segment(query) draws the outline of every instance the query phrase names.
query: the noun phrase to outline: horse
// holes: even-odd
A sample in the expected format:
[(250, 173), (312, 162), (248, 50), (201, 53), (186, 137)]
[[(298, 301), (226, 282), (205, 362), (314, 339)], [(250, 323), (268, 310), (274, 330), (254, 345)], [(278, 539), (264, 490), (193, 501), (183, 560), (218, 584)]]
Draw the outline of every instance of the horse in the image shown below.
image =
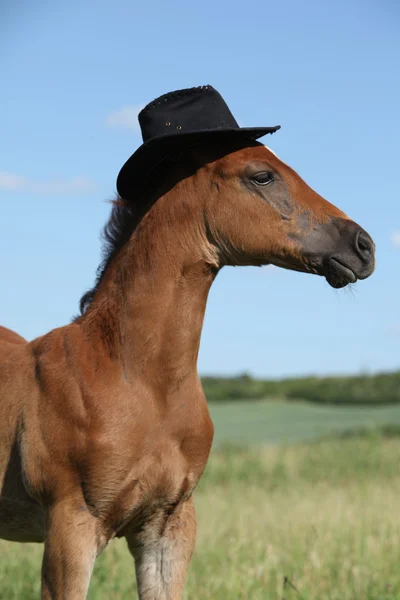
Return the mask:
[(95, 559), (114, 537), (124, 537), (134, 560), (139, 600), (179, 600), (182, 596), (187, 570), (195, 545), (196, 523), (193, 493), (206, 466), (215, 433), (197, 369), (200, 338), (209, 289), (223, 266), (272, 265), (324, 277), (334, 289), (370, 277), (375, 265), (375, 245), (368, 233), (339, 209), (312, 190), (296, 172), (259, 141), (220, 139), (214, 145), (203, 143), (171, 156), (157, 167), (147, 185), (115, 200), (105, 230), (105, 250), (94, 287), (82, 297), (80, 314), (67, 324), (29, 342), (3, 327), (0, 332), (0, 537), (9, 541), (45, 543), (41, 575), (41, 598), (79, 600), (86, 598)]

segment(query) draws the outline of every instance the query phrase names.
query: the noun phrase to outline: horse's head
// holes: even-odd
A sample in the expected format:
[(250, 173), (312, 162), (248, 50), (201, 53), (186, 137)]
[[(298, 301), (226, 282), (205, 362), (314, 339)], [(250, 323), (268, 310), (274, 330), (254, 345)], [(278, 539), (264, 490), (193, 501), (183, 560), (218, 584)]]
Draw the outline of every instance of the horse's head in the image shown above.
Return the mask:
[(198, 149), (193, 151), (192, 157), (201, 161), (201, 166), (192, 180), (204, 190), (202, 208), (207, 230), (207, 238), (214, 248), (220, 265), (257, 265), (272, 264), (289, 269), (323, 275), (332, 287), (339, 288), (369, 276), (373, 272), (375, 263), (375, 246), (369, 234), (337, 208), (313, 191), (296, 172), (283, 162), (270, 150), (255, 142), (228, 153), (220, 152), (214, 148), (215, 156), (211, 159), (205, 156), (210, 151)]

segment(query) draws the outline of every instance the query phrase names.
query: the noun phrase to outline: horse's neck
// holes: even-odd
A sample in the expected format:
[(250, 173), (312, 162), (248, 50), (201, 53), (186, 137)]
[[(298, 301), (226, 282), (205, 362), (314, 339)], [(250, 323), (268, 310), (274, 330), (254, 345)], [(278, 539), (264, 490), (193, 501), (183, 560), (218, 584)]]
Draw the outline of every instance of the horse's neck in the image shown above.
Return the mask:
[(180, 385), (186, 379), (197, 375), (197, 359), (207, 298), (215, 273), (198, 250), (202, 240), (196, 238), (196, 226), (191, 235), (191, 223), (180, 224), (178, 219), (167, 222), (163, 219), (155, 219), (149, 213), (125, 246), (114, 259), (107, 270), (94, 299), (93, 305), (82, 320), (82, 326), (101, 333), (107, 350), (113, 358), (119, 360), (126, 378), (133, 381), (138, 378), (157, 384), (165, 391)]

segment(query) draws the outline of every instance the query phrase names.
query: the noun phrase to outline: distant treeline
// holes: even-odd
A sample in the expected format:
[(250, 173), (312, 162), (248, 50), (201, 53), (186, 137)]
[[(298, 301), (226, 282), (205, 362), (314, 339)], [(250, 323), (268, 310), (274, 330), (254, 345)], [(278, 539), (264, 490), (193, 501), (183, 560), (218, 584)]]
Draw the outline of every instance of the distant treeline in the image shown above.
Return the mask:
[(325, 378), (311, 377), (276, 380), (264, 380), (256, 379), (246, 374), (231, 378), (213, 377), (206, 376), (202, 378), (203, 387), (208, 401), (213, 402), (220, 402), (247, 399), (261, 399), (270, 398), (296, 400), (305, 400), (319, 403), (332, 404), (387, 404), (400, 402), (400, 371), (373, 375), (364, 375), (341, 377), (329, 377)]

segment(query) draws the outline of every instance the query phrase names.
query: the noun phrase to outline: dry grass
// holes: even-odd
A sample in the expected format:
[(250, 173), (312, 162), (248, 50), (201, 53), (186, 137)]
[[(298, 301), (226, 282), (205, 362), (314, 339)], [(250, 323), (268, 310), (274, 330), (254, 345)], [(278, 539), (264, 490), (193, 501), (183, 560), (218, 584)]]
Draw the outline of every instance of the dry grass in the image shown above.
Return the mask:
[[(228, 448), (213, 457), (196, 494), (196, 502), (199, 525), (198, 543), (189, 574), (185, 599), (242, 600), (392, 600), (400, 598), (400, 440), (386, 439), (374, 434), (363, 437), (312, 443), (292, 447), (243, 450)], [(13, 545), (3, 542), (0, 546), (0, 598), (29, 600), (38, 597), (41, 547)], [(89, 595), (90, 599), (120, 599), (133, 597), (134, 567), (122, 540), (109, 547), (98, 560)]]

